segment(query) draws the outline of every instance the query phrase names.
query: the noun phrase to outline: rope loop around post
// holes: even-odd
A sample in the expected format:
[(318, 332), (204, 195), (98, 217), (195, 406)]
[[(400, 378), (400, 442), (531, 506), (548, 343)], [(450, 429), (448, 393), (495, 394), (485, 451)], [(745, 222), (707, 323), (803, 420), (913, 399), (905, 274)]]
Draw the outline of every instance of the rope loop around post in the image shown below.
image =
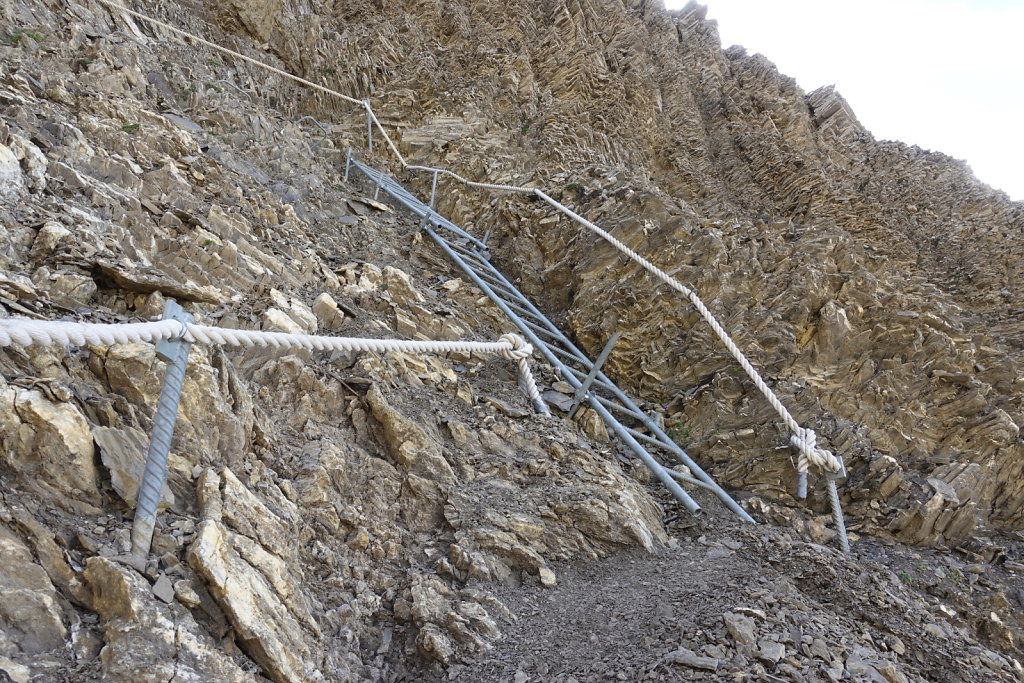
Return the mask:
[(533, 346), (529, 343), (520, 335), (513, 333), (508, 333), (499, 337), (499, 341), (510, 343), (512, 348), (500, 351), (501, 356), (510, 360), (517, 360), (529, 358), (533, 352)]

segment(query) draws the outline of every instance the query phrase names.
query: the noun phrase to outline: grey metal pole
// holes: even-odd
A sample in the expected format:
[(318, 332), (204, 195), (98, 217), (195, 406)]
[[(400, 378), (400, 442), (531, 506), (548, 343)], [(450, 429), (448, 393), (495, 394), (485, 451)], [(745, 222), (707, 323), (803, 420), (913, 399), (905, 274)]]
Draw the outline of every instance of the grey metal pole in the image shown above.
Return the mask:
[[(156, 515), (166, 477), (168, 455), (171, 445), (191, 343), (183, 338), (162, 340), (156, 344), (156, 355), (167, 363), (154, 419), (153, 430), (144, 471), (139, 487), (135, 516), (132, 529), (132, 561), (137, 568), (143, 569), (149, 552), (156, 523)], [(181, 321), (184, 333), (185, 323), (194, 323), (194, 317), (175, 302), (167, 300), (162, 318)]]
[(431, 209), (435, 209), (435, 201), (437, 184), (439, 171), (435, 170), (433, 174), (430, 199), (429, 206)]
[(369, 100), (364, 100), (363, 102), (367, 112), (367, 123), (368, 145), (368, 152), (373, 153), (373, 124)]
[(349, 175), (352, 159), (352, 148), (348, 147), (346, 153), (346, 160), (345, 169), (343, 177), (343, 184), (348, 182)]
[(838, 535), (841, 548), (844, 553), (850, 553), (850, 546), (843, 513), (839, 499), (836, 479), (832, 477), (828, 477), (827, 482), (827, 488), (833, 513), (834, 521)]
[(806, 499), (808, 488), (808, 472), (798, 472), (797, 493), (797, 498), (801, 500)]
[(570, 417), (574, 416), (582, 401), (589, 391), (591, 385), (597, 376), (620, 336), (620, 332), (615, 331), (606, 343), (598, 357), (594, 362), (590, 371), (574, 394), (573, 398), (573, 402), (569, 412)]
[(321, 130), (325, 137), (329, 137), (329, 132), (318, 120), (311, 116), (306, 115), (295, 121), (296, 125), (300, 124), (304, 121), (309, 120)]

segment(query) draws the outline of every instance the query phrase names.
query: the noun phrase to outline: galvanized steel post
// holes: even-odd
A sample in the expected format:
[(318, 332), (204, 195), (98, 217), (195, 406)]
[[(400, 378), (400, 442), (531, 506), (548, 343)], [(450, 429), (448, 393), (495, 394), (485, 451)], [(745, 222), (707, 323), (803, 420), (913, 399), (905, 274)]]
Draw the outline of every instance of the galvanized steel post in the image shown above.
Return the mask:
[(827, 482), (827, 488), (840, 545), (841, 548), (844, 553), (850, 553), (850, 548), (849, 539), (847, 533), (844, 517), (837, 490), (837, 480), (833, 477), (828, 477)]
[(345, 169), (343, 177), (343, 184), (348, 182), (349, 175), (352, 159), (352, 148), (348, 147), (346, 153), (346, 158)]
[(373, 122), (369, 100), (363, 100), (364, 107), (366, 108), (367, 114), (368, 151), (369, 153), (373, 153)]
[(435, 200), (438, 177), (439, 171), (434, 169), (433, 175), (430, 198), (429, 207), (433, 210), (435, 207)]
[(797, 492), (797, 498), (802, 500), (807, 498), (808, 486), (808, 473), (805, 471), (798, 473)]
[(144, 471), (139, 487), (135, 516), (132, 529), (132, 558), (135, 565), (142, 570), (149, 552), (156, 523), (156, 515), (166, 477), (168, 455), (175, 425), (191, 342), (184, 339), (186, 324), (194, 322), (194, 317), (175, 302), (168, 300), (165, 306), (163, 318), (177, 320), (182, 323), (182, 337), (164, 340), (156, 344), (156, 355), (167, 363), (154, 419), (152, 435)]

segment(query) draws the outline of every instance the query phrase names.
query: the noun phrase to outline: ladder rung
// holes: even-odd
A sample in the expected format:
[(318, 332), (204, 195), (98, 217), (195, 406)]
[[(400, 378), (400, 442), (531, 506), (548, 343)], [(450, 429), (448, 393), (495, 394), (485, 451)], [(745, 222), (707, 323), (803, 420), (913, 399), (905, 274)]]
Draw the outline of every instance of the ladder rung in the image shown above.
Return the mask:
[(607, 407), (620, 413), (625, 414), (642, 421), (648, 419), (646, 415), (637, 412), (623, 406), (616, 402), (591, 393), (591, 397), (595, 399)]
[(548, 337), (557, 341), (560, 341), (559, 337), (554, 333), (547, 329), (534, 324), (527, 320), (521, 320), (525, 324), (538, 334), (542, 334)]
[(661, 440), (644, 433), (632, 428), (626, 427), (626, 428), (633, 436), (660, 447), (666, 450), (672, 451), (678, 448), (677, 444), (673, 450), (673, 448)]
[(481, 262), (489, 265), (489, 261), (481, 256), (478, 252), (466, 248), (461, 245), (446, 240), (451, 248), (463, 255), (469, 256)]
[[(591, 385), (601, 386), (607, 389), (612, 390), (616, 387), (610, 384), (599, 379), (596, 378), (591, 381)], [(588, 373), (572, 368), (567, 368), (575, 375), (581, 378), (585, 378)]]
[(592, 365), (589, 360), (582, 359), (576, 354), (557, 347), (549, 346), (549, 350), (578, 364), (588, 368)]

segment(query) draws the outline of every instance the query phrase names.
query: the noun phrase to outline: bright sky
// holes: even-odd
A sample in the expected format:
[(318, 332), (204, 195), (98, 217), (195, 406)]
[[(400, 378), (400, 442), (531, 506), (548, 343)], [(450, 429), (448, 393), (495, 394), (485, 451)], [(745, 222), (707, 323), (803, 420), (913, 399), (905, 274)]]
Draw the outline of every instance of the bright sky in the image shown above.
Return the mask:
[[(742, 45), (751, 53), (762, 53), (808, 92), (833, 83), (850, 104), (860, 121), (879, 139), (895, 139), (966, 160), (979, 179), (1019, 200), (1024, 200), (1024, 0), (716, 0), (705, 0), (709, 19), (717, 19), (723, 46)], [(687, 0), (664, 0), (669, 9), (680, 9)]]

